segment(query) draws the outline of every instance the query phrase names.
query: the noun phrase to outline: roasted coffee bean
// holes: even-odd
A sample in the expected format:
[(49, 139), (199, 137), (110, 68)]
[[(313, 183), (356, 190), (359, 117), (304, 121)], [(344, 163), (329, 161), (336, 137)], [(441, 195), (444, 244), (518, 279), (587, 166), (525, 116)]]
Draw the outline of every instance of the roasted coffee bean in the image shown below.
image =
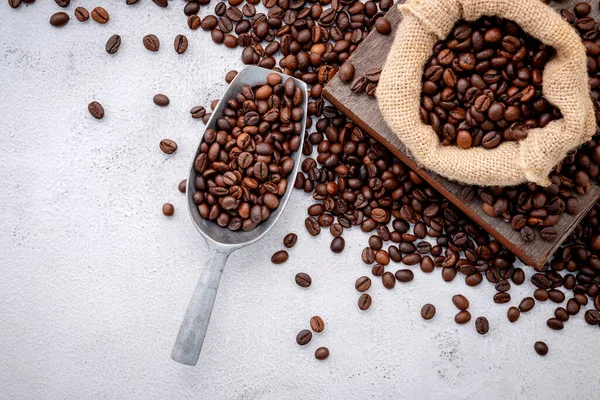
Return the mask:
[(408, 269), (403, 269), (396, 271), (395, 276), (395, 277), (399, 282), (403, 282), (404, 283), (412, 281), (414, 279), (414, 275), (412, 271)]
[(295, 281), (297, 285), (305, 288), (310, 286), (312, 282), (311, 278), (308, 274), (304, 273), (297, 273), (295, 277)]
[(519, 309), (519, 308), (513, 306), (509, 308), (507, 312), (507, 316), (508, 320), (512, 323), (517, 321), (519, 318), (521, 313)]
[(183, 179), (178, 185), (178, 190), (182, 193), (186, 193), (187, 183), (187, 179)]
[(565, 308), (561, 307), (557, 307), (554, 313), (554, 314), (556, 318), (557, 319), (563, 322), (569, 321), (570, 315)]
[(313, 316), (310, 320), (310, 325), (312, 330), (318, 333), (322, 332), (324, 330), (325, 326), (324, 322), (321, 317), (317, 316)]
[(272, 263), (277, 264), (281, 264), (287, 261), (289, 256), (288, 252), (284, 250), (281, 250), (274, 253), (271, 258)]
[(225, 77), (225, 80), (228, 84), (232, 82), (235, 77), (237, 76), (238, 72), (234, 70), (232, 70), (227, 73)]
[(511, 298), (510, 294), (505, 292), (498, 292), (494, 295), (493, 299), (495, 303), (500, 304), (504, 304), (509, 302)]
[(110, 17), (108, 13), (104, 8), (100, 7), (97, 7), (92, 10), (91, 15), (93, 20), (101, 24), (105, 24), (109, 21)]
[(154, 35), (153, 34), (149, 34), (149, 35), (144, 36), (143, 41), (144, 47), (148, 50), (154, 52), (158, 51), (160, 47), (160, 42), (158, 38)]
[(153, 98), (153, 100), (154, 104), (155, 104), (162, 107), (169, 105), (170, 101), (168, 97), (166, 95), (162, 94), (156, 94)]
[(389, 20), (384, 16), (377, 18), (375, 22), (375, 28), (377, 32), (383, 35), (387, 35), (391, 33), (391, 24)]
[(549, 294), (547, 290), (540, 288), (539, 288), (535, 290), (534, 294), (534, 298), (539, 301), (541, 301), (543, 302), (548, 300), (549, 296)]
[(156, 5), (160, 7), (165, 8), (168, 6), (168, 0), (153, 0), (153, 1)]
[(69, 15), (63, 12), (58, 12), (54, 14), (53, 14), (50, 19), (49, 21), (52, 26), (57, 27), (61, 27), (65, 25), (69, 22)]
[[(175, 51), (179, 54), (181, 54), (185, 53), (188, 47), (188, 40), (186, 36), (180, 34), (175, 37), (174, 44)], [(196, 4), (194, 3), (187, 3), (190, 4)]]
[(331, 243), (330, 248), (333, 253), (340, 253), (344, 250), (345, 244), (345, 240), (340, 236), (338, 237), (334, 237), (334, 238)]
[(551, 318), (547, 320), (547, 326), (552, 329), (555, 330), (562, 330), (564, 327), (563, 321), (560, 320), (556, 318)]
[(121, 43), (121, 38), (119, 35), (115, 34), (115, 35), (111, 36), (108, 40), (105, 47), (106, 52), (110, 54), (114, 54), (119, 50)]
[(55, 0), (56, 4), (61, 7), (64, 8), (68, 7), (70, 4), (70, 0)]
[(548, 352), (548, 347), (546, 343), (540, 341), (536, 341), (534, 345), (534, 349), (538, 355), (543, 356), (545, 356)]
[(161, 139), (159, 146), (161, 150), (164, 153), (170, 155), (176, 152), (178, 147), (176, 142), (172, 140), (168, 139), (163, 139), (162, 141)]
[(456, 314), (455, 318), (455, 322), (458, 324), (464, 324), (468, 323), (471, 319), (471, 314), (468, 312), (470, 311), (463, 310)]
[(92, 101), (94, 102), (89, 103), (88, 108), (89, 113), (95, 118), (98, 119), (103, 119), (105, 114), (103, 106), (98, 102), (96, 101)]
[(318, 360), (324, 360), (328, 358), (329, 356), (329, 352), (328, 348), (324, 347), (320, 347), (315, 350), (315, 358)]
[(590, 309), (585, 312), (585, 321), (590, 325), (598, 325), (600, 322), (600, 311)]
[(363, 277), (358, 278), (355, 284), (355, 289), (360, 292), (364, 292), (368, 290), (370, 288), (371, 284), (371, 279), (366, 276), (361, 276)]
[(307, 344), (311, 341), (312, 337), (312, 332), (309, 330), (307, 330), (306, 329), (301, 331), (297, 334), (296, 341), (299, 345), (303, 346)]
[(453, 303), (458, 309), (463, 311), (468, 309), (469, 307), (469, 303), (468, 299), (464, 296), (460, 294), (452, 296), (452, 301)]
[(21, 0), (8, 0), (8, 5), (14, 9), (18, 8), (21, 4)]
[(394, 275), (390, 272), (385, 272), (382, 276), (382, 282), (383, 286), (387, 289), (391, 289), (395, 287), (395, 279)]
[(423, 319), (428, 320), (432, 319), (435, 316), (436, 310), (435, 306), (431, 304), (426, 304), (422, 307), (421, 311), (421, 315)]
[(284, 237), (283, 242), (283, 243), (286, 248), (290, 248), (294, 247), (297, 241), (297, 235), (294, 233), (289, 233)]
[(74, 14), (77, 20), (83, 22), (88, 20), (90, 15), (89, 14), (88, 10), (83, 7), (77, 7), (74, 12)]
[(347, 83), (351, 82), (354, 78), (355, 74), (355, 69), (354, 65), (349, 61), (345, 61), (340, 68), (338, 73), (339, 77), (342, 82)]
[(365, 293), (363, 293), (360, 297), (358, 301), (358, 305), (361, 310), (367, 310), (371, 305), (372, 301), (371, 296)]
[(488, 333), (489, 329), (489, 323), (486, 317), (478, 317), (475, 322), (476, 330), (479, 334), (483, 335)]
[(531, 297), (527, 297), (523, 299), (519, 305), (519, 310), (522, 312), (528, 312), (532, 310), (535, 304), (535, 300)]
[(203, 118), (206, 114), (206, 109), (202, 106), (195, 106), (197, 107), (193, 107), (190, 111), (190, 113), (193, 119), (199, 119)]
[(165, 203), (162, 207), (162, 213), (166, 216), (172, 216), (174, 213), (174, 207), (173, 205), (169, 203)]
[(320, 230), (321, 230), (319, 223), (314, 217), (307, 217), (305, 221), (305, 226), (307, 230), (312, 236), (316, 236), (320, 234)]

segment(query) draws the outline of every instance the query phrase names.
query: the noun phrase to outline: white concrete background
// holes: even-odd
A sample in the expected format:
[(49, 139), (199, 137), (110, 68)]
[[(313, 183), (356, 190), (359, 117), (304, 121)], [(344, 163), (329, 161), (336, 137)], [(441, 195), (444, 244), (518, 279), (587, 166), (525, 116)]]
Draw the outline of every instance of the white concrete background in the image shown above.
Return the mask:
[[(429, 276), (417, 272), (415, 281), (388, 292), (376, 281), (370, 291), (375, 300), (370, 310), (362, 313), (356, 306), (355, 278), (369, 272), (359, 259), (368, 236), (356, 230), (346, 235), (346, 251), (339, 256), (329, 253), (329, 234), (311, 239), (302, 226), (310, 196), (296, 191), (280, 222), (262, 242), (234, 254), (227, 263), (200, 364), (194, 368), (179, 365), (170, 360), (170, 349), (205, 258), (206, 247), (187, 217), (184, 198), (175, 187), (186, 174), (204, 125), (187, 114), (193, 105), (205, 105), (225, 91), (224, 75), (227, 70), (241, 67), (240, 52), (213, 45), (205, 31), (189, 32), (180, 5), (161, 10), (148, 0), (129, 8), (122, 1), (72, 2), (71, 7), (103, 5), (112, 16), (108, 25), (73, 20), (61, 30), (48, 25), (49, 16), (60, 9), (51, 0), (38, 0), (34, 5), (14, 11), (3, 0), (0, 4), (0, 335), (0, 399), (155, 399), (178, 398), (208, 399), (403, 398), (597, 398), (599, 379), (597, 371), (600, 331), (586, 325), (581, 315), (569, 322), (563, 332), (551, 332), (544, 323), (554, 310), (551, 304), (539, 304), (512, 326), (506, 319), (506, 306), (493, 305), (491, 284), (472, 290), (459, 281), (446, 285), (437, 272)], [(458, 292), (469, 296), (473, 316), (486, 315), (492, 325), (488, 336), (477, 335), (473, 325), (455, 326), (451, 296)], [(271, 265), (269, 256), (281, 247), (281, 238), (290, 230), (299, 233), (299, 241), (286, 265)], [(295, 337), (315, 313), (323, 317), (327, 328), (305, 347), (296, 346)], [(166, 136), (179, 142), (178, 154), (168, 158), (158, 150), (158, 141)], [(185, 33), (191, 41), (187, 54), (178, 57), (171, 44), (177, 33)], [(145, 51), (140, 40), (149, 32), (161, 38), (161, 50), (156, 54)], [(87, 103), (98, 99), (106, 108), (106, 119), (97, 122), (87, 113)], [(104, 52), (105, 41), (115, 32), (124, 38), (120, 51), (112, 57)], [(296, 286), (292, 277), (301, 270), (313, 276), (313, 286), (307, 290)], [(420, 319), (420, 307), (428, 301), (436, 305), (438, 313), (430, 323)], [(152, 96), (160, 91), (172, 98), (169, 108), (160, 109), (152, 104)], [(532, 350), (535, 340), (546, 340), (551, 350), (543, 359)], [(514, 304), (533, 291), (529, 283), (512, 290)], [(322, 363), (312, 355), (318, 346), (329, 346), (332, 356)], [(166, 200), (175, 204), (176, 216), (167, 219), (159, 211)]]

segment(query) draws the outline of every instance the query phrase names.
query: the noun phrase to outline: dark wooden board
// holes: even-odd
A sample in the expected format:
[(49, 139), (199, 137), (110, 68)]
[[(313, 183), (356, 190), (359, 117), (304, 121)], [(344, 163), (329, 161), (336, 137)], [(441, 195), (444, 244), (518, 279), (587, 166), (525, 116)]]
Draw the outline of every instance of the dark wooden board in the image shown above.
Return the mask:
[[(450, 181), (432, 172), (419, 167), (401, 141), (391, 130), (384, 121), (375, 98), (363, 94), (357, 95), (352, 93), (349, 85), (342, 83), (337, 76), (325, 87), (324, 97), (372, 136), (388, 148), (397, 157), (418, 173), (421, 177), (464, 212), (468, 217), (481, 226), (493, 237), (509, 249), (527, 265), (540, 266), (544, 264), (593, 206), (600, 196), (600, 188), (594, 184), (587, 195), (578, 196), (580, 203), (579, 215), (573, 216), (564, 213), (556, 227), (560, 234), (554, 242), (545, 242), (538, 237), (533, 243), (527, 243), (521, 240), (519, 232), (512, 230), (509, 224), (498, 218), (491, 217), (483, 212), (480, 199), (476, 196), (469, 203), (460, 198), (464, 186)], [(378, 34), (375, 30), (367, 37), (350, 58), (358, 74), (374, 67), (383, 68), (390, 48), (393, 42), (396, 29), (402, 17), (395, 5), (386, 15), (393, 27), (392, 34), (386, 36)], [(557, 9), (564, 8), (571, 9), (579, 0), (553, 2), (549, 4)], [(599, 0), (591, 0), (592, 10), (591, 14), (597, 21), (600, 14)]]

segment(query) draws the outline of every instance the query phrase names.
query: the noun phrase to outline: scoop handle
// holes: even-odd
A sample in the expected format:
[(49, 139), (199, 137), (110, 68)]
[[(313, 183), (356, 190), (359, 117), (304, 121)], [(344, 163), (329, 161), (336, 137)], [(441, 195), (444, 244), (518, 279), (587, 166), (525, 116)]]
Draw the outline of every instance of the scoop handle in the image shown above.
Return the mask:
[(207, 266), (202, 272), (186, 312), (174, 345), (172, 350), (171, 357), (174, 361), (187, 365), (194, 366), (197, 364), (209, 324), (211, 314), (216, 296), (222, 273), (231, 251), (217, 248), (212, 248), (209, 253)]

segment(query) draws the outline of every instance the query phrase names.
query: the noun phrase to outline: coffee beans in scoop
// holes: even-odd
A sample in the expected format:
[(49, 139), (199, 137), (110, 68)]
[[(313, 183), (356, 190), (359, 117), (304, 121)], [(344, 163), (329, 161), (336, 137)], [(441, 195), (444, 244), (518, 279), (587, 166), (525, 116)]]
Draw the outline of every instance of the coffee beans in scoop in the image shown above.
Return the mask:
[(560, 112), (542, 96), (543, 72), (546, 62), (554, 56), (554, 50), (528, 35), (514, 21), (493, 17), (484, 17), (475, 22), (459, 21), (446, 39), (435, 44), (433, 54), (425, 66), (422, 85), (421, 114), (422, 120), (436, 131), (443, 145), (457, 145), (462, 148), (480, 147), (491, 149), (506, 141), (518, 141), (526, 138), (529, 129), (544, 127), (553, 120), (561, 118)]
[(302, 91), (291, 77), (283, 82), (280, 74), (268, 74), (267, 82), (252, 87), (245, 85), (235, 97), (227, 100), (222, 114), (217, 118), (215, 128), (206, 129), (194, 166), (196, 173), (195, 183), (196, 193), (195, 197), (200, 215), (234, 231), (239, 230), (250, 231), (269, 218), (272, 212), (279, 207), (279, 201), (288, 188), (288, 177), (294, 166), (293, 153), (299, 150), (302, 128), (303, 110), (301, 106), (304, 100)]

